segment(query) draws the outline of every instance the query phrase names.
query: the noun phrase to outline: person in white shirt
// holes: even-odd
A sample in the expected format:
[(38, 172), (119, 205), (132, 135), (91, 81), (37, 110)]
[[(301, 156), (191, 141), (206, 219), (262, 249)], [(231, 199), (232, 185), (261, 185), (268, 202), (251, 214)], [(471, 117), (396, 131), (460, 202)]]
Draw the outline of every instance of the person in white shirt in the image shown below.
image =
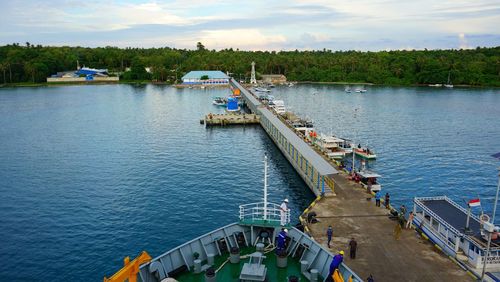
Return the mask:
[(281, 225), (281, 226), (285, 226), (287, 222), (286, 218), (286, 214), (288, 210), (289, 212), (288, 205), (288, 199), (284, 199), (281, 205), (280, 204)]

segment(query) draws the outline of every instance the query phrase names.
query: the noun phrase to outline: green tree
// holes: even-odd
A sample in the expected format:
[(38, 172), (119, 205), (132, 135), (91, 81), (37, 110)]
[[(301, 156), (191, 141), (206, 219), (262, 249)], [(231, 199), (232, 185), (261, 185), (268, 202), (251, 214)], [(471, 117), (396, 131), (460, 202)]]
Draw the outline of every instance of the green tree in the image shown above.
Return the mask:
[(197, 50), (200, 51), (204, 51), (206, 50), (204, 45), (200, 42), (197, 42)]

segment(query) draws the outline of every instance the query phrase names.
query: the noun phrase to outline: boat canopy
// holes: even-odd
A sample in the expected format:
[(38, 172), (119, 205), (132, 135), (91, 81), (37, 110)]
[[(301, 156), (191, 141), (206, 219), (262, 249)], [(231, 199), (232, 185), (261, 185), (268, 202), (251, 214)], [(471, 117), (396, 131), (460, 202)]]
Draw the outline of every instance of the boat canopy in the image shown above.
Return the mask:
[(359, 175), (364, 178), (375, 178), (382, 177), (382, 176), (374, 172), (368, 170), (364, 170), (357, 173), (359, 174)]
[(321, 138), (322, 141), (326, 143), (341, 143), (346, 142), (343, 139), (335, 137), (336, 136), (326, 136), (322, 135)]

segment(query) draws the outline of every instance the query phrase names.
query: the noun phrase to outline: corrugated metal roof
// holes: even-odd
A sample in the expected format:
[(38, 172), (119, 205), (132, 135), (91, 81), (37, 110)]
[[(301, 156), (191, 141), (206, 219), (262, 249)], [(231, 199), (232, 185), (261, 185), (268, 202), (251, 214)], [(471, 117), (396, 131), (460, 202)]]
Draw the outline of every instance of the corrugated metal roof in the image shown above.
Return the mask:
[(323, 176), (328, 175), (336, 174), (339, 172), (324, 159), (299, 137), (270, 111), (266, 108), (259, 108), (263, 116), (265, 116), (283, 135), (300, 153), (303, 157), (307, 159), (312, 166)]
[(221, 71), (190, 71), (190, 72), (183, 76), (182, 79), (199, 79), (203, 76), (206, 75), (210, 78), (208, 79), (228, 79), (229, 77)]

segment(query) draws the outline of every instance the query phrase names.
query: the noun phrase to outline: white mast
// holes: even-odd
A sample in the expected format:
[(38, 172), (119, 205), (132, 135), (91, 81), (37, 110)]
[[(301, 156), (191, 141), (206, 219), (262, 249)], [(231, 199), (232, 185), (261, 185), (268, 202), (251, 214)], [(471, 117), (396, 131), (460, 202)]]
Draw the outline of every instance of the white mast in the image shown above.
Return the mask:
[(257, 84), (255, 73), (255, 62), (252, 62), (251, 65), (252, 65), (251, 76), (250, 83), (253, 84)]
[(268, 167), (267, 162), (267, 155), (266, 153), (264, 160), (264, 210), (263, 214), (264, 216), (264, 220), (267, 220), (267, 171)]

